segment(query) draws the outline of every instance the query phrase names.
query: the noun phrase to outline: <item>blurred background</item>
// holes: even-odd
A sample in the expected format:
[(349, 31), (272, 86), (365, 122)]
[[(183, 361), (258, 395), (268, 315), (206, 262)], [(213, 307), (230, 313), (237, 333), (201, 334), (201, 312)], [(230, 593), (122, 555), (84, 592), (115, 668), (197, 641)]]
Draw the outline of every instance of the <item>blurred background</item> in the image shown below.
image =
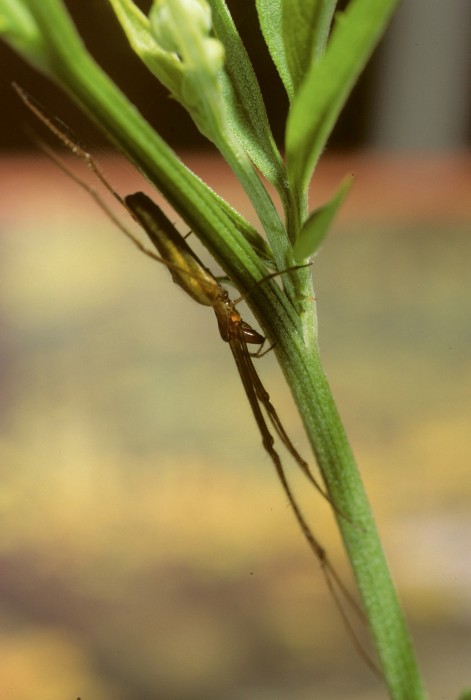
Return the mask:
[[(11, 80), (18, 82), (90, 143), (101, 165), (121, 193), (150, 188), (128, 163), (108, 149), (101, 136), (62, 95), (0, 44), (1, 127), (0, 132), (0, 341), (0, 616), (1, 696), (10, 700), (129, 700), (257, 700), (323, 697), (341, 700), (386, 698), (384, 689), (359, 660), (326, 589), (322, 575), (300, 535), (262, 447), (228, 348), (220, 341), (211, 311), (190, 302), (170, 281), (167, 271), (136, 253), (83, 192), (30, 144), (21, 125), (35, 123), (10, 89)], [(349, 102), (312, 185), (313, 206), (330, 196), (346, 172), (356, 176), (353, 190), (314, 266), (322, 354), (338, 405), (372, 501), (430, 691), (434, 698), (453, 698), (471, 682), (470, 431), (471, 340), (469, 271), (471, 206), (470, 5), (467, 0), (444, 3), (404, 0), (387, 36)], [(66, 2), (94, 55), (191, 168), (254, 222), (253, 213), (233, 177), (183, 113), (131, 55), (104, 0)], [(279, 142), (287, 103), (268, 56), (260, 51), (253, 2), (228, 2), (254, 61)], [(285, 457), (302, 505), (345, 580), (351, 581), (327, 506), (296, 479), (296, 469)], [(273, 357), (268, 355), (256, 365), (289, 434), (303, 455), (310, 455), (303, 431)], [(84, 167), (67, 159), (73, 169), (87, 177)]]

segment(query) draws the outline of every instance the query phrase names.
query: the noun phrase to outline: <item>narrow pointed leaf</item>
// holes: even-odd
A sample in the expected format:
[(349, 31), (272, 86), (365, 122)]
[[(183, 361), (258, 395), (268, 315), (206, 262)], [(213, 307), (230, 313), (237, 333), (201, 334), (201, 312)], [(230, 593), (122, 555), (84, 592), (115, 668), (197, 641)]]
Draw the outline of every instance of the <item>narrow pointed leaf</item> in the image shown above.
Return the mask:
[(263, 34), (273, 60), (287, 91), (291, 102), (294, 98), (296, 93), (305, 77), (312, 62), (323, 53), (337, 0), (257, 0), (257, 9)]
[(289, 68), (284, 45), (283, 36), (283, 29), (282, 12), (284, 0), (256, 0), (256, 5), (261, 29), (270, 54), (290, 99), (294, 96), (294, 85)]
[(294, 247), (293, 254), (296, 262), (302, 262), (316, 253), (326, 236), (330, 228), (332, 222), (336, 214), (343, 202), (353, 182), (353, 178), (349, 177), (344, 179), (335, 195), (331, 200), (312, 212), (304, 224)]
[(281, 192), (285, 184), (284, 165), (273, 138), (260, 88), (249, 57), (224, 0), (208, 0), (212, 9), (213, 25), (216, 36), (224, 45), (226, 56), (223, 86), (228, 119), (232, 130), (242, 144), (254, 164), (267, 179)]
[(301, 86), (289, 113), (286, 132), (286, 153), (288, 177), (295, 190), (303, 191), (307, 186), (318, 159), (324, 149), (325, 144), (353, 86), (379, 40), (399, 0), (351, 0), (346, 11), (338, 16), (325, 53), (320, 59), (312, 63), (309, 72)]

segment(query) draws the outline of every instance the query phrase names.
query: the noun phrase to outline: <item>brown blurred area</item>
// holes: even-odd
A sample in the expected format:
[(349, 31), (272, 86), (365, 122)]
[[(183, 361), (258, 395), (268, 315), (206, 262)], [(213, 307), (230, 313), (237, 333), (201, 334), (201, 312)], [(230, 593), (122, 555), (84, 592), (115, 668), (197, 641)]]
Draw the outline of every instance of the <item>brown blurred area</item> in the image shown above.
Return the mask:
[[(387, 693), (357, 657), (320, 573), (297, 529), (262, 446), (227, 347), (220, 341), (211, 311), (192, 303), (171, 282), (168, 272), (135, 252), (89, 198), (39, 153), (14, 153), (24, 113), (21, 108), (1, 131), (9, 139), (0, 162), (0, 535), (0, 696), (13, 700), (157, 700), (249, 700), (327, 698), (334, 700), (377, 700)], [(464, 147), (412, 153), (339, 149), (346, 142), (338, 135), (339, 148), (329, 150), (312, 183), (313, 206), (330, 196), (344, 174), (354, 174), (355, 185), (331, 235), (313, 264), (323, 360), (370, 496), (432, 696), (454, 698), (470, 681), (471, 598), (470, 531), (470, 354), (471, 164)], [(157, 120), (158, 130), (176, 143), (184, 161), (253, 222), (253, 215), (238, 185), (219, 159), (185, 136), (191, 130), (177, 106), (144, 77), (133, 81), (134, 99)], [(102, 142), (64, 98), (19, 64), (1, 72), (2, 104), (6, 81), (16, 79), (98, 147), (97, 158), (120, 193), (148, 187), (123, 159), (100, 150)], [(346, 581), (350, 577), (329, 511), (317, 495), (307, 490), (287, 456), (283, 455), (303, 507)], [(267, 356), (256, 365), (289, 433), (304, 456), (309, 454), (303, 431), (273, 357)], [(97, 12), (96, 27), (113, 20), (106, 2), (76, 3), (74, 18), (86, 27)], [(128, 67), (115, 69), (123, 80), (139, 69), (118, 39), (109, 43)], [(361, 142), (362, 122), (350, 118), (351, 146)], [(68, 158), (70, 165), (87, 178), (84, 167)]]

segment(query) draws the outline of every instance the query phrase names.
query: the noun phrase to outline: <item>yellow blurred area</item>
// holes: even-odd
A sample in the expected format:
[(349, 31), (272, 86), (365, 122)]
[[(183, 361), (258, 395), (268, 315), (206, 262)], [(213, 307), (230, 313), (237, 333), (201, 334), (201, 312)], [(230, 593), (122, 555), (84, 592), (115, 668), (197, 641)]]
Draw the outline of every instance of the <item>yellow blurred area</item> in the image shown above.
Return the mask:
[(32, 697), (42, 700), (60, 700), (70, 696), (73, 687), (80, 688), (85, 697), (105, 697), (122, 698), (119, 689), (97, 678), (85, 654), (81, 652), (75, 641), (62, 632), (55, 630), (48, 630), (46, 626), (36, 629), (32, 625), (25, 631), (0, 635), (0, 652), (2, 660), (2, 694), (12, 700), (21, 700)]
[[(0, 619), (1, 697), (7, 700), (128, 699), (224, 700), (323, 697), (354, 700), (386, 697), (385, 691), (358, 659), (327, 590), (320, 570), (301, 538), (261, 443), (227, 346), (220, 340), (211, 310), (196, 305), (172, 284), (167, 271), (137, 254), (78, 188), (42, 160), (4, 161), (0, 199), (1, 371), (0, 456)], [(469, 221), (407, 222), (407, 210), (399, 223), (392, 207), (391, 218), (363, 225), (360, 211), (344, 217), (314, 265), (322, 354), (368, 490), (418, 646), (419, 655), (435, 697), (454, 697), (467, 682), (471, 622), (470, 495), (470, 348)], [(350, 580), (328, 507), (298, 479), (294, 465), (285, 459), (310, 522), (344, 577)], [(271, 355), (256, 365), (288, 432), (304, 456), (309, 454), (300, 423)], [(108, 169), (124, 193), (133, 190), (119, 164), (109, 162)]]

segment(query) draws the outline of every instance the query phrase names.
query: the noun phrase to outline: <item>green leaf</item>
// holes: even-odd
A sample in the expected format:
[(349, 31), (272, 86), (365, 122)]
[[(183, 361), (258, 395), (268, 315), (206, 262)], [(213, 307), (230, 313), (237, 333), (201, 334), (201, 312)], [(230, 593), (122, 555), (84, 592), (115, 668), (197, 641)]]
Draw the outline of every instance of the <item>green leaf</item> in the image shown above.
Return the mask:
[(343, 181), (333, 198), (317, 209), (312, 212), (304, 224), (294, 247), (293, 253), (295, 261), (298, 263), (302, 262), (316, 253), (327, 234), (333, 220), (336, 214), (344, 200), (353, 182), (353, 178), (349, 176), (343, 180)]
[(224, 46), (226, 54), (225, 70), (222, 83), (225, 98), (227, 118), (232, 130), (242, 144), (254, 164), (266, 178), (270, 182), (281, 192), (285, 188), (286, 180), (283, 162), (273, 138), (261, 92), (250, 60), (224, 0), (207, 0), (212, 8), (214, 32)]
[(256, 0), (256, 5), (261, 29), (266, 43), (273, 61), (284, 84), (290, 100), (294, 94), (294, 86), (287, 62), (283, 40), (282, 17), (282, 10), (283, 0)]
[(319, 60), (313, 62), (291, 106), (286, 129), (286, 155), (288, 176), (291, 184), (295, 190), (302, 191), (307, 187), (317, 161), (324, 149), (326, 141), (350, 92), (381, 36), (399, 0), (351, 0), (345, 13), (338, 16), (325, 53)]
[(263, 34), (273, 60), (287, 91), (290, 101), (293, 100), (312, 62), (318, 58), (324, 51), (333, 14), (337, 0), (257, 0), (256, 4)]
[(337, 0), (287, 0), (284, 5), (283, 12), (283, 37), (287, 60), (292, 77), (296, 92), (305, 78), (311, 63), (319, 58), (324, 52)]

